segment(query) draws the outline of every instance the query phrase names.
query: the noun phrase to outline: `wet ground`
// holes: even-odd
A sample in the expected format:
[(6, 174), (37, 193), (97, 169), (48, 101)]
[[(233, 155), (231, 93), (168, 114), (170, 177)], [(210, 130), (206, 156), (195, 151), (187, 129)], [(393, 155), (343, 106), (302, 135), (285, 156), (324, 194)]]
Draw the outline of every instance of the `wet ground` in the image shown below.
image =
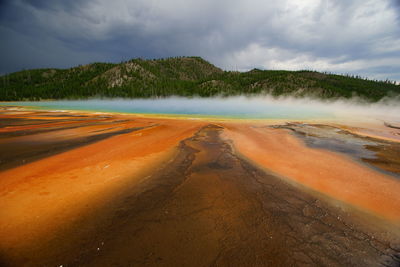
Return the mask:
[(0, 116), (0, 149), (2, 153), (0, 155), (0, 171), (22, 165), (85, 145), (91, 144), (116, 135), (123, 134), (154, 126), (156, 124), (142, 124), (136, 125), (135, 120), (122, 120), (107, 116), (101, 115), (89, 116), (60, 112), (14, 112), (10, 115), (3, 111)]
[(357, 135), (337, 127), (318, 124), (292, 123), (288, 123), (284, 125), (271, 126), (277, 128), (289, 129), (298, 137), (302, 139), (309, 147), (326, 149), (345, 154), (363, 162), (368, 164), (371, 167), (400, 179), (400, 143), (376, 138)]
[[(176, 152), (163, 164), (155, 165), (145, 176), (138, 180), (127, 179), (126, 183), (112, 194), (104, 195), (103, 201), (98, 200), (96, 204), (54, 232), (50, 238), (37, 238), (29, 243), (5, 247), (0, 240), (0, 264), (6, 266), (232, 266), (400, 266), (400, 236), (392, 224), (386, 224), (385, 220), (355, 209), (350, 205), (336, 201), (257, 166), (237, 153), (231, 141), (221, 137), (226, 128), (221, 124), (204, 122), (195, 133), (177, 143)], [(74, 135), (69, 139), (70, 149), (86, 145), (90, 146), (117, 136), (135, 137), (166, 126), (159, 126), (163, 122), (153, 120), (112, 123), (121, 119), (105, 118), (111, 124), (94, 129), (92, 124), (78, 136)], [(19, 160), (28, 155), (23, 148), (44, 147), (32, 140), (27, 146), (20, 145), (19, 154), (12, 154), (12, 149), (7, 150), (7, 154)], [(51, 146), (62, 147), (60, 141), (68, 129), (57, 128), (52, 132)], [(38, 149), (39, 156), (31, 161), (46, 161), (47, 157), (51, 158), (56, 154), (44, 154)], [(350, 149), (353, 154), (364, 153), (358, 145)], [(27, 136), (45, 134), (28, 128)], [(88, 125), (79, 120), (80, 126), (84, 130)], [(29, 125), (28, 121), (18, 121), (18, 125)], [(103, 127), (108, 129), (110, 135), (104, 136)], [(21, 138), (26, 135), (9, 136), (6, 138)], [(82, 143), (80, 138), (89, 138), (87, 143)], [(361, 143), (362, 147), (376, 144)], [(337, 147), (336, 143), (329, 139), (334, 144), (328, 148)], [(125, 146), (115, 141), (115, 146)], [(107, 152), (112, 157), (111, 146)], [(52, 135), (60, 130), (61, 135)], [(4, 165), (8, 169), (15, 168)], [(77, 206), (85, 203), (77, 202)]]

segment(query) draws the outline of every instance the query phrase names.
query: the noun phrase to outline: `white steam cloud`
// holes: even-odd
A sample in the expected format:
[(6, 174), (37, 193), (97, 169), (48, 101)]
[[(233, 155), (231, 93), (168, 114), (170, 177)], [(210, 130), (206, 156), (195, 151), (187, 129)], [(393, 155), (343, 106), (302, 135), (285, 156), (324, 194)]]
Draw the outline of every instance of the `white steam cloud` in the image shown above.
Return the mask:
[(368, 120), (373, 120), (384, 121), (394, 123), (400, 123), (400, 99), (396, 98), (386, 98), (376, 103), (368, 103), (363, 100), (357, 98), (334, 100), (319, 100), (311, 98), (304, 98), (261, 96), (253, 97), (237, 96), (235, 97), (193, 98), (174, 97), (158, 99), (96, 99), (88, 100), (68, 101), (14, 102), (13, 105), (28, 106), (33, 106), (41, 108), (57, 110), (83, 110), (109, 112), (156, 114), (163, 114), (186, 115), (190, 117), (214, 117), (227, 117), (251, 119), (286, 119), (290, 120), (319, 119), (349, 119), (361, 121)]

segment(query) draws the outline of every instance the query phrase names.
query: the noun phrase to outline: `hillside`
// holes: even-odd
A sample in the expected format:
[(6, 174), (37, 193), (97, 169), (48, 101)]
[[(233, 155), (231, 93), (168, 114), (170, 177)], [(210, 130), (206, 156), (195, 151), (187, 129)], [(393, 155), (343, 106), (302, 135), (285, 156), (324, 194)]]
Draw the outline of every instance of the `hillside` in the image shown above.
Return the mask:
[(313, 96), (321, 98), (336, 98), (343, 97), (348, 98), (356, 95), (371, 101), (377, 101), (387, 95), (400, 95), (400, 86), (386, 81), (373, 81), (352, 77), (308, 71), (283, 71), (261, 70), (255, 69), (248, 72), (228, 72), (220, 69), (199, 57), (180, 57), (154, 60), (135, 59), (118, 64), (102, 63), (95, 63), (68, 69), (41, 69), (27, 70), (0, 76), (0, 100), (6, 101), (23, 100), (58, 99), (71, 99), (95, 97), (160, 97), (173, 95), (186, 96), (200, 96), (205, 97), (217, 95), (262, 94), (303, 96)]

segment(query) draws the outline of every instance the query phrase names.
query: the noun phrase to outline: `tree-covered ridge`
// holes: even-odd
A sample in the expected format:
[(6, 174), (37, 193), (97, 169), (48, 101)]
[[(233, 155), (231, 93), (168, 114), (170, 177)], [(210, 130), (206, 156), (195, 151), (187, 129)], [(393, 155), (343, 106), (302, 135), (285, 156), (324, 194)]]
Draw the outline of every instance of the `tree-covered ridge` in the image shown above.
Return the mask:
[(186, 96), (202, 96), (252, 94), (271, 94), (275, 96), (285, 95), (302, 96), (313, 96), (323, 98), (333, 98), (358, 96), (371, 101), (377, 101), (388, 95), (400, 95), (400, 86), (388, 81), (375, 81), (354, 77), (307, 71), (287, 71), (261, 70), (255, 69), (248, 72), (237, 72), (223, 71), (201, 58), (197, 57), (180, 57), (152, 60), (135, 59), (118, 64), (102, 63), (97, 63), (66, 69), (41, 69), (27, 70), (0, 76), (0, 100), (73, 99), (95, 97), (160, 97), (173, 95)]

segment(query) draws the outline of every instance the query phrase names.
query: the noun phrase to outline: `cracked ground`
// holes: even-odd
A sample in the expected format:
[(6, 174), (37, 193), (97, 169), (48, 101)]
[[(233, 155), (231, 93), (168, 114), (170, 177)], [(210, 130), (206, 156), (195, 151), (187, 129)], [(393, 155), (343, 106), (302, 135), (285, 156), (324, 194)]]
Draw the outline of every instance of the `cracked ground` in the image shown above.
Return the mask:
[[(194, 135), (181, 141), (177, 152), (169, 162), (154, 168), (147, 176), (138, 183), (124, 186), (118, 195), (99, 205), (66, 226), (51, 238), (36, 242), (14, 261), (8, 258), (0, 259), (5, 266), (17, 266), (21, 263), (32, 266), (316, 266), (400, 266), (400, 238), (387, 229), (380, 219), (352, 208), (288, 181), (276, 174), (260, 168), (236, 153), (230, 141), (221, 137), (224, 128), (215, 124), (204, 124)], [(152, 130), (153, 123), (148, 123), (151, 127), (145, 130)]]

